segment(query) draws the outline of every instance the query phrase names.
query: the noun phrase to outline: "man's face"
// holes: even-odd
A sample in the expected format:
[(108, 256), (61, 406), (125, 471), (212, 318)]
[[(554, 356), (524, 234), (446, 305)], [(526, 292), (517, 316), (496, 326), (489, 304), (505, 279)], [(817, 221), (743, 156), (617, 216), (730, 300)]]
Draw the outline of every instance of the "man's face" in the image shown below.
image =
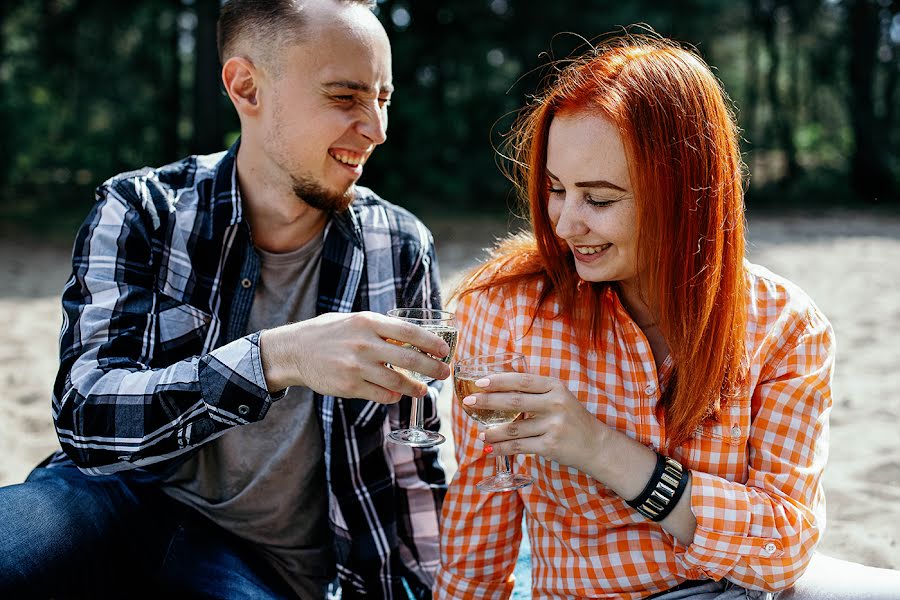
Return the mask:
[(280, 179), (288, 180), (298, 198), (316, 208), (335, 211), (346, 209), (352, 199), (352, 188), (362, 173), (364, 164), (375, 148), (386, 140), (387, 108), (392, 91), (392, 79), (390, 45), (384, 30), (373, 14), (362, 6), (313, 2), (305, 6), (309, 20), (305, 38), (273, 59), (279, 61), (280, 71), (277, 75), (269, 73), (261, 89), (263, 108), (261, 119), (263, 149)]

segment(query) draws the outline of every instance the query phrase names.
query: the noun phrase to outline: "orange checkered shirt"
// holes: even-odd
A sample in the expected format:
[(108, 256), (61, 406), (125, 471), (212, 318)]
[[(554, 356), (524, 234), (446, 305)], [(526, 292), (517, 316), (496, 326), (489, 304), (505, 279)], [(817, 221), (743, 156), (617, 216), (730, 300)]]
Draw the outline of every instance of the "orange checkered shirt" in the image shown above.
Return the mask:
[[(668, 589), (688, 579), (725, 578), (747, 588), (773, 591), (788, 587), (802, 574), (825, 527), (825, 503), (821, 482), (826, 460), (834, 349), (833, 331), (828, 321), (800, 288), (759, 266), (745, 263), (749, 280), (747, 348), (750, 361), (747, 388), (724, 412), (720, 423), (699, 427), (695, 436), (671, 455), (692, 471), (691, 507), (698, 523), (692, 543), (687, 546), (625, 504), (624, 500), (588, 475), (538, 456), (518, 456), (514, 468), (535, 478), (533, 485), (511, 493), (481, 493), (474, 484), (493, 473), (495, 460), (484, 456), (476, 436), (478, 428), (453, 401), (453, 424), (459, 468), (443, 506), (441, 563), (436, 584), (436, 598), (508, 598), (513, 588), (513, 571), (521, 540), (521, 520), (524, 512), (532, 549), (533, 594), (535, 598), (637, 598)], [(657, 372), (649, 344), (611, 289), (603, 298), (603, 330), (599, 353), (579, 345), (570, 327), (554, 315), (558, 307), (551, 298), (530, 325), (542, 284), (534, 283), (512, 288), (499, 288), (463, 297), (456, 310), (460, 323), (458, 358), (505, 351), (524, 352), (533, 372), (562, 380), (595, 418), (657, 450), (664, 446), (665, 432), (654, 411), (670, 359)]]

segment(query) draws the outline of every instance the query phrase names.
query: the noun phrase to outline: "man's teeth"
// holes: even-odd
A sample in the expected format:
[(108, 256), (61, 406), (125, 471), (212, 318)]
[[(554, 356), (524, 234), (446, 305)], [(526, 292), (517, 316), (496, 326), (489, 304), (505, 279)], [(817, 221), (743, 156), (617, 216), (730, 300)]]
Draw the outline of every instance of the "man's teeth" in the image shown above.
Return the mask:
[(348, 165), (353, 166), (358, 166), (364, 162), (364, 157), (352, 156), (344, 154), (334, 153), (330, 153), (332, 157), (341, 162)]
[(586, 255), (591, 255), (604, 250), (612, 244), (606, 244), (598, 246), (579, 246), (574, 248), (579, 254)]

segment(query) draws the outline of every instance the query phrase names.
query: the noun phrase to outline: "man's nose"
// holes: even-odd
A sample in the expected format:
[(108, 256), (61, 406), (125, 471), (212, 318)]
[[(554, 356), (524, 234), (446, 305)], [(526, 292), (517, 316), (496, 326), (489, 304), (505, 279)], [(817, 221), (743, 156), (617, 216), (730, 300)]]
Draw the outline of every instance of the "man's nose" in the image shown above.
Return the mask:
[(375, 107), (365, 110), (359, 122), (358, 129), (360, 133), (376, 145), (383, 143), (386, 139), (387, 119), (387, 111), (376, 105)]

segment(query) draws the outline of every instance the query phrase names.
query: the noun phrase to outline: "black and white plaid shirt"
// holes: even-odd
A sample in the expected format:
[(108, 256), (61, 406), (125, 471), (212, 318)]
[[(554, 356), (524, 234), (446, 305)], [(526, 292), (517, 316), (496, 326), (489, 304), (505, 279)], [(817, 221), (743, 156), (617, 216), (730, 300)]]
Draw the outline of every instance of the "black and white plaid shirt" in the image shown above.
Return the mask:
[[(259, 332), (245, 332), (259, 270), (236, 181), (236, 145), (226, 153), (191, 157), (158, 169), (145, 169), (116, 176), (99, 187), (97, 202), (77, 236), (73, 253), (73, 273), (63, 292), (64, 321), (60, 341), (61, 362), (53, 393), (53, 415), (64, 454), (58, 452), (49, 466), (73, 462), (86, 473), (161, 478), (186, 459), (194, 449), (234, 427), (262, 419), (277, 397), (267, 393), (259, 353)], [(383, 441), (388, 431), (408, 424), (409, 398), (391, 407), (361, 400), (315, 395), (324, 442), (331, 522), (344, 597), (406, 598), (402, 578), (422, 597), (427, 596), (438, 561), (438, 517), (447, 484), (435, 450), (415, 450)], [(316, 313), (369, 310), (382, 313), (397, 306), (440, 307), (439, 279), (431, 233), (411, 214), (359, 186), (352, 207), (331, 219), (325, 233)], [(425, 427), (435, 430), (440, 426), (435, 405), (439, 384), (432, 384), (425, 405)]]

